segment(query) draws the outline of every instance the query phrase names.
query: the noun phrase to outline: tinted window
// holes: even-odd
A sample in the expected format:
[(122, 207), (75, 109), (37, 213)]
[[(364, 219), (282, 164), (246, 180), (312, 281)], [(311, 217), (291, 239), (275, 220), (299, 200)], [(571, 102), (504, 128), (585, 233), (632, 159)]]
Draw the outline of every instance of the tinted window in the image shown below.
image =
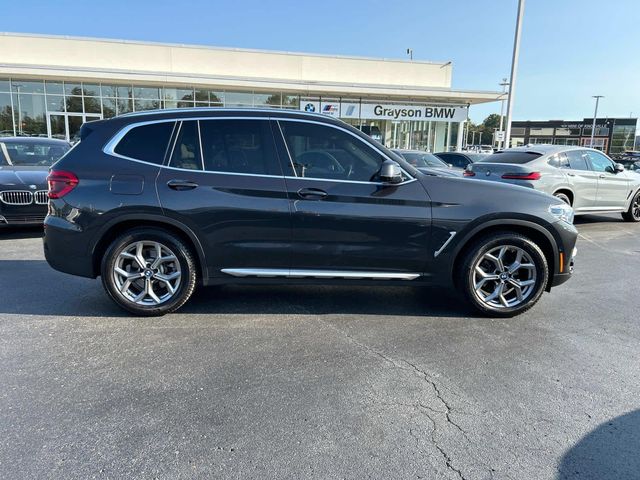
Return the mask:
[(200, 122), (201, 135), (204, 163), (205, 169), (209, 171), (255, 174), (282, 175), (275, 152), (270, 126), (268, 120), (205, 120)]
[(201, 170), (202, 166), (202, 162), (199, 148), (198, 127), (197, 121), (182, 121), (176, 140), (171, 157), (170, 164), (171, 167), (193, 170)]
[(164, 160), (166, 149), (174, 126), (174, 122), (161, 122), (132, 128), (121, 140), (114, 150), (116, 153), (127, 157), (157, 164), (162, 164)]
[[(45, 141), (37, 142), (29, 141), (31, 142), (9, 142), (1, 143), (2, 150), (6, 149), (6, 154), (11, 165), (18, 166), (50, 166), (67, 152), (70, 148), (68, 144), (54, 144)], [(0, 165), (6, 165), (7, 161), (1, 150), (0, 153)]]
[(363, 141), (344, 131), (333, 127), (310, 123), (281, 121), (280, 123), (292, 160), (297, 176), (304, 177), (359, 181), (374, 181), (383, 160), (382, 155), (366, 145)]
[(452, 164), (455, 167), (464, 169), (470, 163), (468, 159), (461, 155), (450, 154), (446, 153), (438, 154), (436, 156), (442, 159), (444, 162)]
[(588, 154), (590, 159), (593, 170), (599, 172), (605, 172), (614, 173), (615, 171), (613, 162), (609, 158), (602, 154), (598, 152), (589, 151)]
[(542, 154), (534, 152), (512, 151), (500, 151), (490, 155), (488, 155), (478, 161), (482, 162), (497, 163), (522, 164), (525, 164), (539, 158)]
[(569, 162), (570, 169), (577, 170), (590, 170), (586, 157), (586, 152), (581, 150), (571, 150), (566, 152), (567, 157)]
[(567, 156), (563, 153), (559, 153), (550, 157), (548, 164), (557, 168), (570, 168), (569, 163)]

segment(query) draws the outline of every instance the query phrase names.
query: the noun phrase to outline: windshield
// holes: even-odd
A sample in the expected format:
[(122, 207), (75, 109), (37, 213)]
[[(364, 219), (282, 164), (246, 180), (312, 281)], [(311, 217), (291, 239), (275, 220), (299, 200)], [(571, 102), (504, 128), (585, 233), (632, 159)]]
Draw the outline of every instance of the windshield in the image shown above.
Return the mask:
[(409, 164), (417, 168), (425, 167), (444, 168), (448, 168), (448, 165), (440, 159), (434, 155), (429, 153), (409, 152), (399, 152), (406, 160)]
[(479, 160), (480, 163), (498, 163), (521, 164), (525, 164), (538, 158), (542, 155), (536, 152), (514, 151), (500, 151)]
[(0, 165), (25, 166), (50, 166), (60, 158), (68, 151), (70, 147), (63, 143), (44, 141), (7, 142), (0, 142)]

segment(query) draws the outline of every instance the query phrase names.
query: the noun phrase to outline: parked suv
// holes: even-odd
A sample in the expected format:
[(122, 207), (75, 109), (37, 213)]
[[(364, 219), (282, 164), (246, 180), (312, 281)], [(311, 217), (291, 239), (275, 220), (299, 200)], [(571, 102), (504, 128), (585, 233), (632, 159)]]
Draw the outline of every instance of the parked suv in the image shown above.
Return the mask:
[(614, 162), (602, 152), (589, 148), (552, 145), (533, 145), (503, 150), (469, 165), (463, 175), (477, 179), (510, 183), (539, 190), (555, 196), (573, 207), (576, 214), (621, 213), (624, 220), (632, 222), (640, 222), (640, 174), (630, 171), (626, 171), (623, 165)]
[(320, 283), (382, 285), (455, 285), (480, 312), (496, 316), (513, 316), (535, 305), (543, 291), (566, 281), (571, 275), (577, 231), (572, 224), (572, 208), (551, 196), (525, 188), (423, 174), (355, 128), (327, 116), (281, 110), (181, 109), (130, 114), (83, 125), (80, 143), (53, 167), (49, 176), (50, 210), (45, 222), (44, 249), (48, 263), (60, 271), (92, 278), (100, 276), (107, 292), (116, 303), (137, 315), (159, 315), (174, 311), (187, 301), (197, 285), (227, 284)]

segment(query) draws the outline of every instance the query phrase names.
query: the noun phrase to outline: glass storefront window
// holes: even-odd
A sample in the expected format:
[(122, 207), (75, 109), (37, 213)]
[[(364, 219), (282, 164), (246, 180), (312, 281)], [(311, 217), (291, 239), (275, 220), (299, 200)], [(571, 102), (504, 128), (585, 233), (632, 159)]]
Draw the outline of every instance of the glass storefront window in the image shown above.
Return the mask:
[(47, 110), (51, 112), (51, 111), (56, 112), (65, 112), (65, 98), (61, 95), (46, 95), (47, 105)]
[(283, 108), (295, 108), (295, 109), (299, 108), (299, 96), (296, 94), (289, 94), (283, 93), (282, 96), (282, 103), (281, 103)]
[(101, 91), (103, 96), (108, 97), (112, 97), (112, 98), (117, 96), (117, 88), (119, 88), (115, 85), (111, 85), (103, 84), (101, 86)]
[(0, 79), (0, 92), (10, 92), (10, 83), (8, 79)]
[(101, 107), (100, 98), (92, 97), (84, 97), (84, 109), (85, 113), (96, 113), (101, 114)]
[(83, 113), (83, 100), (81, 96), (66, 96), (66, 111), (70, 112)]
[(282, 96), (280, 92), (271, 94), (267, 93), (255, 93), (253, 97), (253, 105), (259, 107), (257, 106), (276, 107), (280, 107), (282, 103)]
[(133, 101), (130, 99), (123, 99), (119, 98), (117, 101), (117, 115), (120, 115), (124, 113), (132, 112), (133, 110)]
[(116, 103), (116, 99), (114, 98), (102, 97), (102, 112), (104, 118), (110, 118), (116, 115), (116, 110), (117, 108)]
[(15, 110), (14, 116), (16, 123), (16, 130), (19, 135), (29, 135), (38, 136), (47, 134), (46, 119), (46, 113), (45, 96), (41, 94), (21, 94), (12, 96)]
[(143, 99), (160, 100), (160, 88), (156, 87), (134, 87), (134, 91), (133, 93), (135, 99)]
[(253, 106), (253, 96), (252, 92), (225, 91), (225, 106), (230, 107), (236, 106), (240, 107)]
[(223, 105), (225, 100), (225, 96), (224, 92), (216, 91), (210, 91), (209, 94), (209, 100), (211, 105), (214, 106), (221, 106)]
[(159, 109), (161, 104), (159, 100), (152, 100), (136, 99), (134, 103), (135, 111), (152, 110)]
[(45, 83), (45, 87), (47, 95), (64, 95), (64, 91), (63, 82), (47, 81)]
[(85, 96), (89, 96), (98, 97), (101, 95), (100, 90), (100, 85), (96, 84), (88, 84), (83, 82), (83, 93)]
[(82, 86), (80, 82), (76, 83), (66, 82), (64, 82), (64, 90), (66, 95), (82, 95)]
[(14, 134), (13, 111), (11, 101), (11, 95), (8, 93), (0, 93), (0, 136), (13, 136)]
[(132, 98), (132, 87), (130, 86), (118, 86), (117, 89), (117, 97), (121, 99)]
[(12, 83), (12, 93), (44, 93), (44, 81), (30, 81), (17, 79), (13, 79), (11, 83)]

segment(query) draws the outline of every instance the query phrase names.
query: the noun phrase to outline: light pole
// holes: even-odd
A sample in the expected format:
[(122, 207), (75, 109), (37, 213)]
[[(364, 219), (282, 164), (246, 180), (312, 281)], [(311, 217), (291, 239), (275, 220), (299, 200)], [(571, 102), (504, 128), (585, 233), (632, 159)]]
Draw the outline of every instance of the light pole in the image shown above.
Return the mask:
[(520, 44), (522, 21), (524, 12), (525, 0), (519, 0), (518, 5), (516, 28), (515, 33), (510, 78), (510, 84), (507, 103), (507, 114), (505, 138), (505, 144), (507, 148), (510, 146), (511, 126), (512, 119), (513, 99), (515, 92), (517, 70)]
[(409, 55), (411, 61), (412, 59), (413, 61), (413, 49), (408, 47), (406, 51), (407, 55)]
[(507, 78), (503, 78), (502, 83), (498, 84), (503, 87), (502, 92), (501, 109), (500, 113), (499, 132), (501, 132), (502, 137), (498, 141), (498, 150), (502, 149), (504, 138), (503, 124), (504, 116), (504, 106), (505, 108), (504, 97), (506, 92), (506, 88), (509, 84)]
[(600, 98), (604, 98), (604, 96), (600, 95), (596, 95), (591, 97), (596, 99), (595, 106), (594, 119), (593, 117), (592, 129), (590, 139), (590, 147), (593, 148), (596, 123), (598, 109), (599, 101)]
[(14, 88), (15, 86), (17, 91), (18, 114), (18, 132), (21, 136), (22, 134), (22, 116), (21, 107), (20, 88), (24, 85), (20, 84), (14, 84)]

